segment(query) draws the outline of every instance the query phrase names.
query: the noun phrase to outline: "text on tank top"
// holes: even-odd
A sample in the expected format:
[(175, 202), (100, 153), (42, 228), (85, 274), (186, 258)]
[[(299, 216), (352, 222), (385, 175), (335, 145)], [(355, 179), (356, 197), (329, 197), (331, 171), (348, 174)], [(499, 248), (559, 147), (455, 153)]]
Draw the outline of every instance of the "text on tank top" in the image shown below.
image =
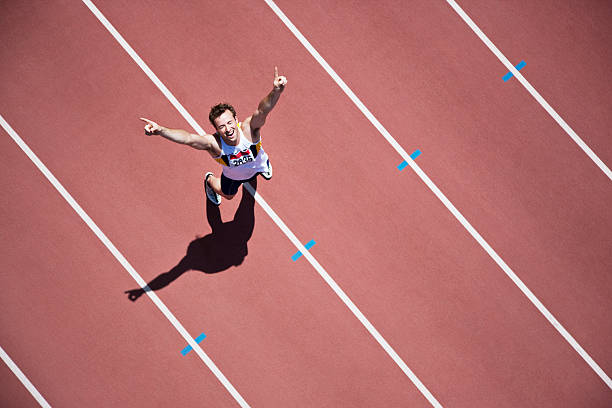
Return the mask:
[[(236, 167), (249, 162), (255, 161), (261, 149), (261, 139), (258, 143), (254, 144), (245, 137), (238, 123), (238, 128), (240, 135), (240, 140), (237, 146), (233, 146), (227, 145), (224, 141), (222, 137), (220, 137), (222, 154), (213, 159), (223, 165), (229, 167)], [(229, 150), (234, 150), (233, 153), (226, 152)], [(240, 149), (236, 152), (236, 148)]]

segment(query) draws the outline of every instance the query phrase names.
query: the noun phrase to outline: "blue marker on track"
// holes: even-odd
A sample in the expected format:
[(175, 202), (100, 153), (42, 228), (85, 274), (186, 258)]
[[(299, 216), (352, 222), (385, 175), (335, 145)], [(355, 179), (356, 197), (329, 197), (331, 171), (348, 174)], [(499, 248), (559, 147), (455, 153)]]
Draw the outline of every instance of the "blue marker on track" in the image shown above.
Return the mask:
[[(192, 347), (188, 345), (188, 346), (184, 348), (181, 352), (182, 355), (184, 356), (192, 350)], [(196, 343), (201, 343), (201, 341), (207, 336), (203, 333), (202, 333), (196, 338), (195, 339)]]
[[(313, 239), (303, 246), (307, 249), (309, 250), (312, 246), (314, 246), (316, 242)], [(301, 257), (302, 255), (301, 251), (298, 251), (297, 253), (292, 256), (292, 260), (295, 261)]]
[[(421, 154), (421, 151), (417, 149), (409, 156), (414, 160)], [(400, 171), (404, 169), (409, 164), (405, 161), (404, 161), (398, 165), (398, 168)]]
[[(513, 72), (508, 72), (503, 78), (504, 82), (508, 81), (510, 79), (514, 76), (512, 73)], [(526, 64), (524, 61), (522, 61), (514, 67), (516, 68), (516, 69), (520, 71)]]

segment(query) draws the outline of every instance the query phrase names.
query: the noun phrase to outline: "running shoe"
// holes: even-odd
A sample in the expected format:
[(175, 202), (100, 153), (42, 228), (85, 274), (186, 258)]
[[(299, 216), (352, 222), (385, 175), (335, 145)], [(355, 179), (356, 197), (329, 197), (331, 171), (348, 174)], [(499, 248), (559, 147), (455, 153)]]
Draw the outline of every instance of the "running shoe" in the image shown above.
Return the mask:
[(267, 164), (268, 168), (267, 169), (265, 172), (261, 172), (261, 175), (265, 178), (263, 179), (270, 180), (272, 177), (272, 168), (271, 164), (268, 159)]
[(211, 172), (207, 172), (205, 176), (205, 190), (207, 198), (214, 204), (218, 206), (221, 202), (221, 196), (215, 192), (212, 188), (208, 183), (208, 178), (214, 174)]

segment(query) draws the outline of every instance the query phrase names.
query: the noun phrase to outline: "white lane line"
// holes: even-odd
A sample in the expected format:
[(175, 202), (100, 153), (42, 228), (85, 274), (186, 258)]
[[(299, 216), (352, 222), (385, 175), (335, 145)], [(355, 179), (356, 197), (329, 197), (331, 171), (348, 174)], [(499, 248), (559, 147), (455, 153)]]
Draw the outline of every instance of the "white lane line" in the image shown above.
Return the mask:
[(124, 39), (121, 35), (99, 10), (90, 0), (82, 0), (83, 2), (98, 19), (130, 56), (139, 66), (172, 104), (196, 131), (199, 134), (204, 134), (205, 132), (174, 96), (165, 86), (153, 72)]
[(255, 191), (247, 182), (243, 185), (255, 198), (260, 205), (289, 239), (310, 263), (325, 281), (380, 345), (426, 398), (434, 407), (442, 407), (439, 403), (427, 388), (407, 365), (390, 345), (334, 280), (299, 240), (267, 203), (260, 194)]
[(0, 114), (0, 124), (48, 180), (107, 248), (138, 284), (147, 294), (158, 308), (171, 323), (184, 339), (195, 351), (202, 360), (240, 405), (245, 408), (249, 406), (223, 374), (178, 320), (156, 294), (150, 289), (146, 283), (126, 259), (70, 194), (23, 140), (13, 129)]
[(52, 408), (49, 404), (21, 370), (13, 361), (4, 350), (0, 345), (0, 356), (2, 359), (31, 394), (34, 397), (41, 407), (48, 408)]
[[(295, 236), (265, 201), (262, 196), (254, 191), (246, 182), (244, 185), (266, 212), (289, 239), (311, 264), (320, 275), (370, 333), (381, 346), (428, 400), (434, 407), (442, 407), (439, 403), (382, 336), (367, 319), (336, 283)], [(194, 129), (200, 135), (205, 133), (193, 118), (152, 71), (127, 42), (95, 6), (90, 0), (82, 0), (117, 41), (139, 66)]]
[(612, 172), (605, 164), (559, 115), (514, 66), (489, 39), (474, 22), (454, 0), (445, 0), (453, 9), (474, 32), (481, 40), (519, 81), (534, 98), (549, 114), (599, 168), (612, 180)]
[[(466, 219), (422, 170), (410, 156), (374, 116), (369, 110), (323, 58), (275, 3), (271, 0), (264, 0), (268, 5), (300, 42), (319, 63), (364, 115), (409, 165), (429, 188), (481, 246), (534, 305), (607, 385), (612, 389), (612, 380), (579, 344), (520, 279)], [(514, 74), (519, 73), (513, 66)]]

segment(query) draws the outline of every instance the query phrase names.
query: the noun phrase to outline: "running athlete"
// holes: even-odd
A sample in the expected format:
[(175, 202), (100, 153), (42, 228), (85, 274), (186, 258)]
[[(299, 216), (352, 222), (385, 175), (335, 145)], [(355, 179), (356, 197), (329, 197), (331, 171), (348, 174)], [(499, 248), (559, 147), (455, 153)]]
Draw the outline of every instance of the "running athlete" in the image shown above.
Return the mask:
[(207, 197), (214, 204), (219, 205), (222, 197), (232, 199), (237, 192), (241, 184), (252, 179), (260, 173), (268, 181), (272, 176), (272, 168), (267, 155), (261, 145), (260, 129), (265, 123), (266, 118), (277, 102), (287, 83), (287, 77), (279, 76), (277, 67), (275, 67), (273, 89), (259, 104), (254, 114), (242, 122), (238, 122), (235, 109), (231, 105), (224, 103), (213, 106), (209, 114), (209, 120), (216, 130), (214, 134), (197, 135), (181, 129), (169, 129), (145, 118), (139, 118), (147, 123), (144, 128), (146, 135), (160, 135), (172, 141), (190, 146), (196, 149), (208, 151), (212, 158), (224, 166), (220, 177), (216, 177), (211, 171), (206, 173), (204, 183)]

